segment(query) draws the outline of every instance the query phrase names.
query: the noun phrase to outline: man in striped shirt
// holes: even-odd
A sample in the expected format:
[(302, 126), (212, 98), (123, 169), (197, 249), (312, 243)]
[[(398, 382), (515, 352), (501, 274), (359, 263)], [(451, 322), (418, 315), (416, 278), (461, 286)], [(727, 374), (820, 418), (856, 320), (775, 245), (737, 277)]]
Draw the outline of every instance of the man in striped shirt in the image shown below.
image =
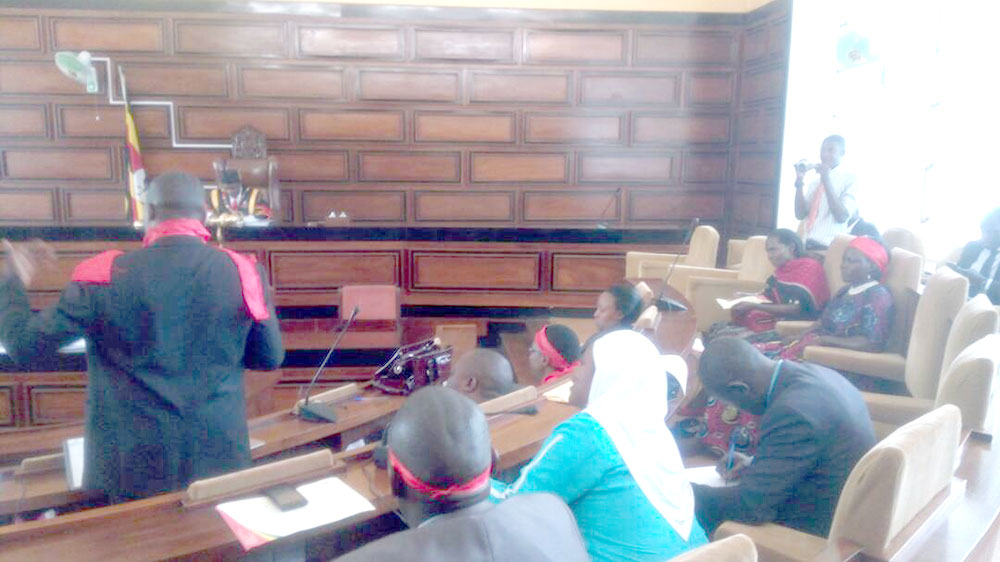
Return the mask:
[[(854, 174), (846, 170), (840, 165), (845, 152), (845, 139), (838, 135), (833, 135), (826, 138), (821, 145), (820, 163), (813, 165), (800, 163), (795, 166), (797, 175), (795, 183), (795, 217), (801, 221), (799, 230), (806, 242), (807, 249), (824, 249), (829, 245), (837, 234), (848, 233), (851, 221), (857, 216), (856, 183)], [(807, 188), (805, 185), (804, 178), (811, 171), (816, 171)]]

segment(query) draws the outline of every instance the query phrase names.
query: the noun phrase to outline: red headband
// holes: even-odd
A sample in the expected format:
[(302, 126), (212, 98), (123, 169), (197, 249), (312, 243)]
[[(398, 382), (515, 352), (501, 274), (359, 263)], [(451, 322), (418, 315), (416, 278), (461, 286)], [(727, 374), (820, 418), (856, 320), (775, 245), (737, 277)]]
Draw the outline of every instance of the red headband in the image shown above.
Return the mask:
[(863, 236), (857, 236), (849, 243), (849, 247), (857, 249), (878, 267), (883, 274), (886, 272), (889, 259), (888, 254), (884, 246), (877, 241), (871, 238)]
[(413, 474), (398, 458), (390, 448), (388, 452), (388, 459), (395, 472), (399, 474), (403, 481), (409, 488), (426, 495), (435, 500), (445, 497), (456, 495), (466, 495), (478, 492), (489, 484), (492, 466), (488, 466), (483, 472), (464, 484), (455, 484), (445, 487), (435, 486), (425, 482)]
[(550, 373), (543, 379), (542, 384), (547, 383), (560, 377), (579, 366), (579, 361), (571, 363), (554, 347), (548, 339), (546, 333), (546, 328), (544, 327), (539, 330), (535, 333), (534, 341), (539, 350), (548, 360), (554, 371)]

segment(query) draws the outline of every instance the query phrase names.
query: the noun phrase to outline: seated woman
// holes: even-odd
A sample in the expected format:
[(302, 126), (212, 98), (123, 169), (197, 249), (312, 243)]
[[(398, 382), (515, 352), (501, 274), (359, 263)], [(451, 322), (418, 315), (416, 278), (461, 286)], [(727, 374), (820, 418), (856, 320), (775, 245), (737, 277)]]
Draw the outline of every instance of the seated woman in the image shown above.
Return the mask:
[(494, 484), (493, 499), (502, 499), (515, 494), (543, 491), (561, 496), (573, 511), (590, 555), (597, 561), (623, 560), (662, 561), (708, 541), (694, 517), (693, 493), (676, 446), (663, 421), (667, 413), (667, 383), (658, 351), (646, 337), (633, 331), (617, 330), (597, 338), (575, 374), (571, 401), (586, 408), (555, 428), (536, 456), (524, 467), (513, 485)]
[(529, 353), (529, 361), (534, 379), (536, 383), (545, 384), (564, 377), (572, 373), (575, 368), (579, 366), (580, 344), (575, 332), (567, 326), (560, 324), (548, 324), (537, 331)]
[(630, 330), (642, 312), (644, 304), (640, 292), (632, 285), (628, 283), (617, 283), (598, 296), (594, 317), (598, 332), (587, 340), (582, 347), (585, 351), (598, 338), (607, 333), (616, 330)]
[(731, 309), (732, 323), (715, 323), (704, 334), (706, 342), (721, 336), (745, 337), (755, 333), (772, 330), (777, 320), (815, 319), (830, 297), (824, 267), (820, 261), (806, 254), (801, 240), (795, 232), (787, 229), (777, 229), (768, 236), (765, 244), (768, 258), (775, 268), (774, 273), (767, 280), (766, 287), (759, 296), (768, 302), (760, 303), (739, 303)]

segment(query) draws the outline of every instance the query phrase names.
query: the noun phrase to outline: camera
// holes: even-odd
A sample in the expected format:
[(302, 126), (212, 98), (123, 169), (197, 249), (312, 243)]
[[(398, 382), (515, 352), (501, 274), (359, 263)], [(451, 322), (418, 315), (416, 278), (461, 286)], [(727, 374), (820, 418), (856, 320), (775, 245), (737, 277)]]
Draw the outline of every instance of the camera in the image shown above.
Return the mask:
[(817, 165), (809, 162), (805, 160), (801, 160), (794, 165), (794, 167), (798, 173), (804, 173), (817, 167)]

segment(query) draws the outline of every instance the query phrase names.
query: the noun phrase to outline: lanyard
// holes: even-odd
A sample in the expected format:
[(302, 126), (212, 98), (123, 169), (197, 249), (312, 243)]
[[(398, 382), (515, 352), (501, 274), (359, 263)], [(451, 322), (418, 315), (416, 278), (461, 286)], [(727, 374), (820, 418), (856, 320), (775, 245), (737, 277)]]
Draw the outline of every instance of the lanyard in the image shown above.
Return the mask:
[(775, 388), (780, 372), (784, 360), (779, 360), (776, 365), (774, 369), (770, 383), (769, 389), (765, 398), (765, 405), (769, 404), (771, 396)]

